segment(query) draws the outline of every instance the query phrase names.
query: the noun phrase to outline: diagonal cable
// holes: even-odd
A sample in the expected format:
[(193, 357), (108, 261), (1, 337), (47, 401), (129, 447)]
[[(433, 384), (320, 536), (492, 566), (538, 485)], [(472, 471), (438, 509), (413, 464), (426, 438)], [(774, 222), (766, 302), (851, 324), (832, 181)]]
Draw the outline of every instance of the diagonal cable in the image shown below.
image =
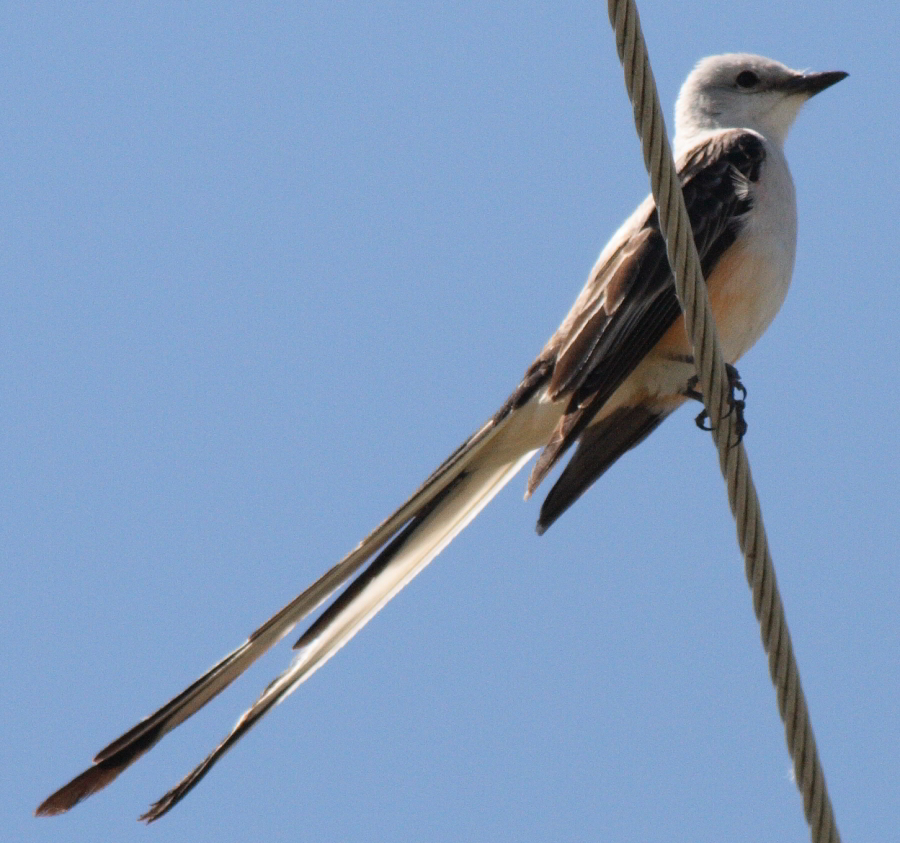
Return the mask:
[(688, 217), (666, 133), (665, 125), (634, 0), (608, 0), (609, 18), (615, 32), (617, 52), (624, 69), (626, 83), (666, 247), (693, 352), (707, 413), (714, 426), (713, 433), (742, 552), (753, 602), (785, 732), (787, 746), (793, 760), (795, 779), (803, 797), (804, 811), (814, 843), (841, 843), (821, 766), (771, 558), (758, 499), (745, 450), (735, 427), (737, 413), (728, 413), (729, 389), (724, 361)]

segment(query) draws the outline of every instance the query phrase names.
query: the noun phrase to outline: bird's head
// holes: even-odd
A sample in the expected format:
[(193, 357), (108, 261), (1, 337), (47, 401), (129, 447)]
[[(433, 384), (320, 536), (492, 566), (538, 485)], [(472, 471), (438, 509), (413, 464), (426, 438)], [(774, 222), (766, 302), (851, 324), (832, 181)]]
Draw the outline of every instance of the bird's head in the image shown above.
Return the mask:
[(841, 71), (809, 72), (793, 70), (777, 61), (756, 55), (735, 53), (709, 57), (699, 61), (682, 86), (676, 105), (676, 136), (679, 147), (700, 133), (721, 128), (749, 128), (759, 132), (781, 146), (800, 108), (809, 98), (845, 78), (847, 74)]

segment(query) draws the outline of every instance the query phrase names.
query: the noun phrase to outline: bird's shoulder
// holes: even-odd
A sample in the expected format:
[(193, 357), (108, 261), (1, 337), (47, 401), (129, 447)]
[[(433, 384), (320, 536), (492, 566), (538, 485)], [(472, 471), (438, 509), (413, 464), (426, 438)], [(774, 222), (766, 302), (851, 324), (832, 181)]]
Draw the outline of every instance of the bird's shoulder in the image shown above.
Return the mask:
[(768, 157), (767, 142), (763, 136), (751, 129), (728, 129), (712, 132), (698, 139), (679, 156), (678, 171), (684, 197), (704, 275), (708, 277), (719, 258), (734, 241), (745, 223), (755, 201), (754, 187), (761, 177)]
[(676, 166), (684, 191), (691, 187), (695, 192), (699, 187), (706, 191), (715, 190), (717, 186), (724, 191), (733, 189), (733, 179), (736, 174), (750, 182), (758, 181), (767, 156), (767, 144), (765, 138), (755, 130), (734, 128), (712, 132), (699, 138), (679, 156)]

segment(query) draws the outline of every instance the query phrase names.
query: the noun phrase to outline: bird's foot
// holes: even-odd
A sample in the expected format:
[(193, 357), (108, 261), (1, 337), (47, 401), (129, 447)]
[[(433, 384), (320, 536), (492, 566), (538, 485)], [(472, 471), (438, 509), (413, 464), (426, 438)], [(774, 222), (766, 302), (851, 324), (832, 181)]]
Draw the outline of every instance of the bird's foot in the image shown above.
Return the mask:
[[(726, 369), (729, 387), (728, 408), (721, 418), (728, 418), (732, 413), (736, 414), (735, 428), (738, 442), (742, 440), (748, 428), (744, 415), (746, 405), (747, 389), (743, 384), (736, 368), (730, 364), (726, 364)], [(703, 402), (703, 395), (696, 389), (698, 382), (698, 376), (694, 375), (688, 382), (685, 397)], [(700, 429), (710, 431), (715, 428), (709, 422), (708, 412), (704, 409), (695, 417), (695, 422)]]

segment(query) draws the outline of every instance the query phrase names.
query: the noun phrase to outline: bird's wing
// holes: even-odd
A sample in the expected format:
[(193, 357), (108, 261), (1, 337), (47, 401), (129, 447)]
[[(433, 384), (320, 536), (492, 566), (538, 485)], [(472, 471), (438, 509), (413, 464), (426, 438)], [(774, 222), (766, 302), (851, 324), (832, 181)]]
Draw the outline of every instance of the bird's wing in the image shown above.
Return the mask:
[(633, 407), (625, 406), (618, 408), (600, 421), (589, 425), (579, 438), (576, 450), (542, 504), (537, 525), (537, 532), (542, 535), (576, 499), (585, 491), (625, 452), (643, 441), (669, 415), (667, 410), (658, 411), (648, 406), (638, 405)]
[[(605, 251), (575, 306), (547, 347), (553, 350), (553, 374), (548, 390), (550, 399), (568, 398), (567, 409), (534, 467), (526, 491), (530, 495), (572, 443), (576, 441), (606, 401), (665, 334), (681, 313), (655, 207), (648, 201), (613, 248)], [(766, 154), (762, 137), (750, 130), (729, 130), (711, 135), (686, 153), (679, 163), (679, 174), (704, 275), (708, 278), (718, 260), (735, 240), (751, 204), (749, 184), (757, 180)]]

